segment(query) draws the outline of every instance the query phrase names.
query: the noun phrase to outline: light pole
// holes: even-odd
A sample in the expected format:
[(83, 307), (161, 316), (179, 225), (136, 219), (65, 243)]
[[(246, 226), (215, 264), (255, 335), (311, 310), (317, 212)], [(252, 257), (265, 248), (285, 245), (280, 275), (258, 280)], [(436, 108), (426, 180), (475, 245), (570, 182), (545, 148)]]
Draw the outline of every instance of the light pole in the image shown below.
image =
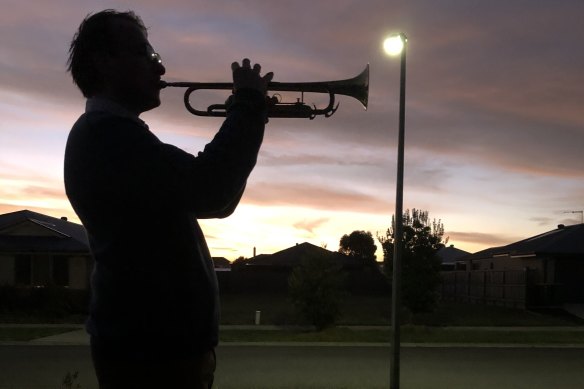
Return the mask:
[(399, 118), (398, 152), (397, 165), (396, 190), (395, 219), (393, 266), (392, 289), (392, 316), (391, 323), (393, 332), (392, 333), (390, 364), (391, 368), (390, 381), (390, 389), (399, 389), (400, 379), (400, 322), (401, 300), (401, 267), (403, 247), (403, 199), (405, 124), (405, 94), (406, 72), (406, 57), (407, 37), (402, 33), (396, 35), (391, 36), (384, 41), (384, 48), (387, 54), (392, 55), (400, 55), (400, 85)]

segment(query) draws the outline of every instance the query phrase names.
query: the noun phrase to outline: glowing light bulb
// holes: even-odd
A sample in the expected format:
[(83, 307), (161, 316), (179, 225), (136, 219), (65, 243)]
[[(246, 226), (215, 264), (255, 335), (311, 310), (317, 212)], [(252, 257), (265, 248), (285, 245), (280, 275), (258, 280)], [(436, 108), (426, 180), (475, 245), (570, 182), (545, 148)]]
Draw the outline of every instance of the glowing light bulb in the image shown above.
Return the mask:
[(404, 38), (400, 35), (394, 35), (385, 39), (383, 43), (383, 47), (385, 52), (389, 55), (394, 56), (399, 55), (402, 51), (404, 47)]

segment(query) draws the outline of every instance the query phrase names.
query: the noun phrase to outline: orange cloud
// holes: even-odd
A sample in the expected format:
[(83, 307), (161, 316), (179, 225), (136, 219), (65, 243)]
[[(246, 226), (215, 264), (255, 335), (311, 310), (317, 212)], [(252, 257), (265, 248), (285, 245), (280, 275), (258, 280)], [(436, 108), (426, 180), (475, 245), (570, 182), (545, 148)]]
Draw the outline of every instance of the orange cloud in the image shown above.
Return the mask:
[(256, 205), (271, 206), (283, 206), (287, 205), (333, 211), (375, 213), (382, 209), (388, 209), (388, 204), (378, 198), (365, 194), (346, 190), (329, 188), (305, 183), (276, 183), (256, 182), (247, 189), (244, 198), (245, 202)]

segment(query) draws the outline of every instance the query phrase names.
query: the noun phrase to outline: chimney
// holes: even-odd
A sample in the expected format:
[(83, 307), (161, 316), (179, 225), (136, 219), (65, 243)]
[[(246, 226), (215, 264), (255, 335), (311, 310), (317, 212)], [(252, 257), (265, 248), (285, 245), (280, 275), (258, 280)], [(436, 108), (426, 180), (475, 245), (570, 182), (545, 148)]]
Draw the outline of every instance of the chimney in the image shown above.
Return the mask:
[(565, 225), (563, 224), (559, 224), (558, 227), (558, 229), (564, 229), (565, 227)]
[(253, 250), (253, 257), (257, 256), (256, 255), (256, 248), (254, 245)]
[(60, 219), (63, 221), (68, 221), (68, 218), (64, 216), (63, 215)]

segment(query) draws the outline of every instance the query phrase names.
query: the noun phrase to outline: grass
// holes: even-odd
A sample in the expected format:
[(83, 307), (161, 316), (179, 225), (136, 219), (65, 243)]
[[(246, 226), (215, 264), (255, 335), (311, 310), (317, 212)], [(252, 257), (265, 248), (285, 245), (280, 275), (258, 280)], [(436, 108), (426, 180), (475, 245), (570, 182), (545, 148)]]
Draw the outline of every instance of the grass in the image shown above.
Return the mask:
[[(512, 308), (458, 303), (442, 302), (437, 307), (435, 311), (431, 313), (413, 315), (406, 312), (402, 316), (405, 324), (428, 326), (570, 326), (583, 324), (583, 320), (578, 320), (570, 316), (554, 312), (541, 313)], [(297, 318), (292, 305), (284, 294), (262, 295), (246, 294), (223, 294), (221, 298), (222, 304), (222, 324), (254, 324), (255, 310), (261, 310), (261, 324), (280, 325), (293, 325), (306, 324)], [(390, 326), (390, 314), (391, 300), (389, 296), (383, 296), (353, 295), (346, 298), (341, 307), (343, 315), (338, 322), (339, 325), (367, 325)]]
[[(495, 344), (508, 343), (529, 345), (538, 344), (584, 344), (584, 331), (554, 331), (534, 330), (520, 331), (512, 330), (508, 331), (479, 329), (450, 329), (416, 326), (404, 326), (401, 330), (401, 343), (440, 343), (463, 344), (468, 343)], [(319, 332), (289, 329), (278, 331), (246, 330), (221, 330), (221, 342), (324, 342), (349, 343), (353, 342), (366, 343), (389, 343), (391, 339), (391, 331), (387, 329), (373, 329), (363, 330), (340, 327), (335, 327)]]
[(0, 341), (28, 341), (40, 338), (64, 333), (80, 329), (79, 328), (69, 327), (63, 327), (35, 327), (31, 328), (27, 327), (0, 327)]
[[(508, 343), (529, 345), (536, 344), (584, 344), (584, 331), (572, 330), (551, 331), (534, 329), (524, 330), (512, 330), (452, 328), (443, 328), (407, 325), (401, 328), (401, 342), (406, 343), (450, 343), (454, 344), (475, 343), (494, 344)], [(343, 327), (333, 327), (320, 332), (298, 329), (263, 330), (257, 329), (222, 329), (220, 335), (222, 343), (239, 342), (312, 342), (321, 343), (325, 342), (346, 343), (389, 343), (391, 339), (391, 329), (359, 329)], [(18, 327), (0, 327), (0, 341), (26, 341), (67, 332), (79, 329), (70, 327), (40, 327), (36, 328)]]
[[(538, 331), (536, 327), (573, 326), (583, 325), (583, 321), (557, 312), (533, 312), (525, 310), (501, 307), (442, 302), (433, 313), (412, 315), (407, 313), (403, 313), (402, 341), (420, 343), (552, 343), (556, 344), (571, 343), (584, 344), (584, 331)], [(246, 330), (226, 329), (221, 330), (221, 341), (226, 342), (279, 342), (389, 342), (391, 336), (388, 328), (384, 329), (362, 329), (346, 328), (342, 326), (379, 326), (390, 327), (390, 296), (363, 296), (348, 296), (342, 306), (343, 315), (338, 323), (338, 327), (319, 332), (288, 328), (272, 331), (250, 329)], [(292, 306), (284, 294), (238, 294), (223, 294), (222, 299), (222, 325), (254, 325), (255, 314), (257, 310), (261, 311), (261, 324), (291, 327), (308, 324), (298, 319)], [(64, 317), (59, 325), (39, 328), (0, 326), (0, 341), (25, 341), (79, 329), (68, 325), (83, 322), (83, 318), (71, 316), (69, 321)], [(49, 323), (40, 318), (28, 315), (0, 315), (0, 322), (9, 323)], [(462, 328), (455, 330), (441, 328), (446, 326), (451, 327), (532, 327), (527, 331), (514, 331), (475, 329), (471, 330)]]

